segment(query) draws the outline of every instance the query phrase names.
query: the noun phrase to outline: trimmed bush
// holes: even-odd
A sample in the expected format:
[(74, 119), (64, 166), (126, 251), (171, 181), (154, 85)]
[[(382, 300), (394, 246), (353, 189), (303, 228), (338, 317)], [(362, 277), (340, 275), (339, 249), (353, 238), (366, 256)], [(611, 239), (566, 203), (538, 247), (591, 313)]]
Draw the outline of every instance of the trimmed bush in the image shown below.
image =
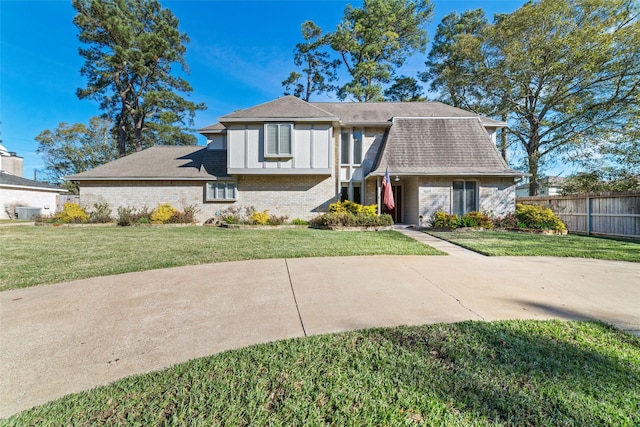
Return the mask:
[(172, 207), (169, 203), (165, 203), (158, 206), (152, 213), (150, 219), (151, 219), (151, 223), (156, 224), (164, 224), (169, 222), (171, 218), (175, 215), (176, 209)]
[(520, 228), (526, 228), (542, 230), (555, 230), (562, 231), (566, 230), (565, 224), (555, 215), (551, 209), (540, 206), (533, 205), (517, 204), (515, 216), (519, 223)]
[(76, 223), (74, 224), (87, 223), (89, 220), (89, 216), (85, 210), (79, 205), (75, 203), (65, 203), (62, 211), (58, 213), (54, 216), (55, 221), (61, 223)]
[(439, 211), (434, 213), (431, 220), (431, 226), (435, 228), (441, 228), (452, 229), (468, 227), (469, 228), (477, 228), (492, 229), (494, 225), (491, 218), (487, 215), (481, 212), (475, 211), (470, 212), (460, 217), (455, 214), (448, 214), (443, 211)]
[(292, 220), (292, 224), (295, 225), (308, 225), (308, 222), (305, 220), (298, 218), (296, 218)]
[(361, 213), (357, 214), (346, 212), (340, 213), (332, 212), (328, 212), (312, 219), (310, 225), (318, 227), (361, 227), (384, 226), (389, 226), (393, 224), (393, 220), (391, 215), (385, 214), (379, 216), (375, 215), (369, 215)]
[(431, 221), (431, 226), (435, 228), (444, 228), (453, 229), (458, 228), (459, 219), (458, 215), (452, 214), (448, 214), (443, 211), (439, 211), (434, 213)]

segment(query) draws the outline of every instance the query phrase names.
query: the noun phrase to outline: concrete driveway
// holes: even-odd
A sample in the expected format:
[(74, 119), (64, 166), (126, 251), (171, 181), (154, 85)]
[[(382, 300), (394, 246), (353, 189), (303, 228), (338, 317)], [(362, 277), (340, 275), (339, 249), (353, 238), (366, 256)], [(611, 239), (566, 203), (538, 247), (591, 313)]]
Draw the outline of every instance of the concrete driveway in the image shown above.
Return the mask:
[(70, 393), (85, 390), (130, 375), (152, 371), (195, 358), (239, 347), (281, 339), (373, 327), (469, 320), (527, 319), (599, 319), (636, 334), (640, 331), (640, 264), (569, 258), (535, 257), (485, 257), (411, 230), (402, 230), (406, 234), (449, 252), (451, 256), (384, 256), (257, 260), (174, 268), (73, 281), (0, 293), (0, 416), (4, 417)]

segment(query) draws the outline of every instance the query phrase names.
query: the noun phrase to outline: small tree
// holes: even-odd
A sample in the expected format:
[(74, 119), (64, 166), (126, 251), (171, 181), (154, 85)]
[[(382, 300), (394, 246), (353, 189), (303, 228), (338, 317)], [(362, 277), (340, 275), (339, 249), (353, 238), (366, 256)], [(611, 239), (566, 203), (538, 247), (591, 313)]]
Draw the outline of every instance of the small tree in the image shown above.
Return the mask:
[(98, 117), (92, 117), (88, 127), (79, 123), (71, 125), (62, 122), (54, 130), (44, 130), (35, 138), (39, 145), (36, 152), (43, 155), (46, 167), (45, 171), (49, 181), (60, 184), (74, 194), (78, 194), (78, 183), (63, 181), (62, 177), (83, 172), (109, 162), (117, 158), (117, 144), (110, 131), (112, 124), (109, 120)]

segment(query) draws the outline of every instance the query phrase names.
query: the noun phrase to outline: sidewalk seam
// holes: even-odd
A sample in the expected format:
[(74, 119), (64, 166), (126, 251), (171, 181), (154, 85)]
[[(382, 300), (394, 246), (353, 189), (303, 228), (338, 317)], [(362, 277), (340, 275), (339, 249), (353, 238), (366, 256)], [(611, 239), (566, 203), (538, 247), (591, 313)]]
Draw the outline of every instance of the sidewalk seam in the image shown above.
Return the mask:
[(307, 335), (303, 320), (300, 311), (295, 292), (293, 285), (291, 276), (288, 264), (288, 260), (285, 258), (284, 260), (286, 265), (289, 282), (294, 301), (300, 322), (303, 333), (305, 337), (309, 336)]

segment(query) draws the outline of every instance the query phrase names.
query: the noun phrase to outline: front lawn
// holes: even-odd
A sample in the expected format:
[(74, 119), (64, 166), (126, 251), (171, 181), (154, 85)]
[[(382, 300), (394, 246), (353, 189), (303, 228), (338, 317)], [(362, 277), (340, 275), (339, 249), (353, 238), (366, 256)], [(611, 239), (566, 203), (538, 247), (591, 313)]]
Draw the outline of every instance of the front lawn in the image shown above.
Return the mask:
[(219, 262), (255, 259), (366, 255), (434, 255), (443, 253), (394, 231), (370, 232), (336, 232), (311, 229), (277, 230), (232, 230), (209, 227), (51, 227), (20, 226), (16, 227), (0, 227), (0, 290), (10, 289), (91, 277), (162, 268)]
[(574, 257), (640, 262), (640, 241), (604, 238), (576, 235), (545, 235), (520, 232), (494, 231), (463, 231), (457, 230), (449, 232), (427, 231), (431, 235), (483, 254), (493, 256), (541, 256)]
[(102, 425), (271, 425), (278, 426), (301, 425), (348, 425), (523, 426), (640, 426), (640, 339), (605, 325), (593, 322), (531, 321), (503, 321), (494, 323), (474, 322), (377, 329), (288, 340), (254, 346), (195, 360), (160, 371), (132, 377), (88, 391), (67, 396), (0, 422), (7, 425), (76, 426)]

